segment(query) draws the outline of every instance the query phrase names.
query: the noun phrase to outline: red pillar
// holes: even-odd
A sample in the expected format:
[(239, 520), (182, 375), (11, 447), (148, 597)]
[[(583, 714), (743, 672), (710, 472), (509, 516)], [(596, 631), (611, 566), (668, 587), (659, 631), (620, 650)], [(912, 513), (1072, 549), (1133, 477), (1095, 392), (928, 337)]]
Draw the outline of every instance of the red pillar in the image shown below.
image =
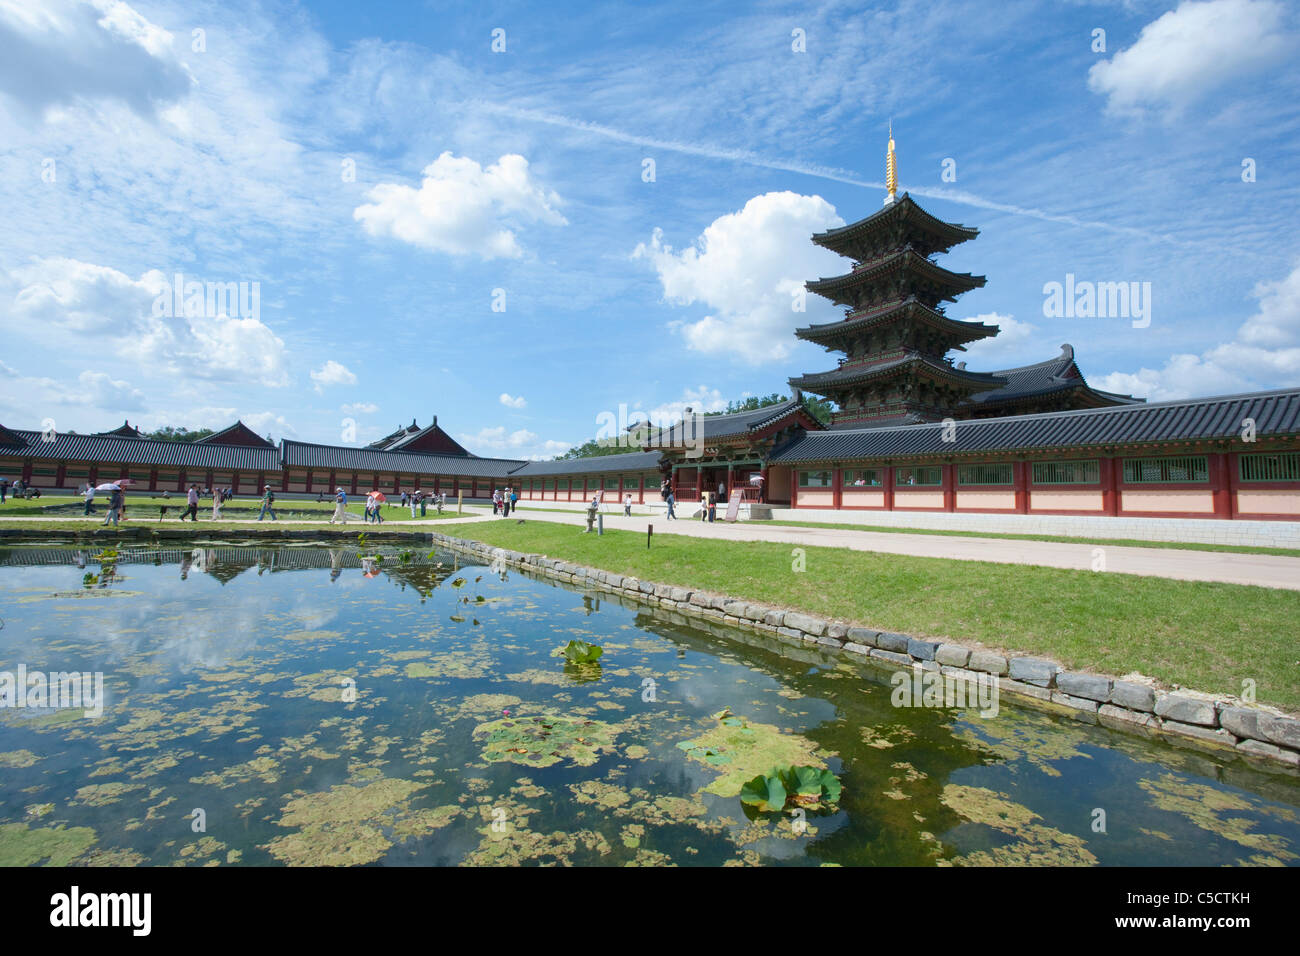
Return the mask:
[(1120, 465), (1120, 460), (1113, 458), (1102, 458), (1099, 463), (1101, 485), (1102, 491), (1103, 511), (1106, 516), (1118, 516), (1120, 501), (1118, 487), (1118, 477)]
[(840, 510), (842, 506), (843, 468), (834, 468), (832, 472), (833, 486), (833, 509)]
[(1209, 454), (1208, 458), (1210, 483), (1214, 508), (1214, 517), (1222, 519), (1231, 519), (1233, 492), (1231, 488), (1231, 472), (1229, 466), (1229, 454)]
[(1029, 481), (1031, 465), (1027, 462), (1021, 461), (1013, 463), (1013, 475), (1015, 510), (1018, 514), (1029, 514), (1030, 506), (1030, 498)]
[(66, 468), (66, 462), (59, 462), (56, 468), (55, 487), (62, 488), (64, 483)]
[(150, 472), (150, 478), (149, 491), (153, 492), (157, 490), (158, 468), (152, 468)]
[(894, 510), (895, 503), (894, 486), (895, 471), (893, 467), (888, 465), (883, 467), (883, 478), (882, 482), (883, 494), (883, 502), (884, 510), (890, 511)]
[(957, 466), (953, 464), (946, 464), (942, 466), (944, 511), (949, 512), (954, 512), (956, 507), (956, 472)]

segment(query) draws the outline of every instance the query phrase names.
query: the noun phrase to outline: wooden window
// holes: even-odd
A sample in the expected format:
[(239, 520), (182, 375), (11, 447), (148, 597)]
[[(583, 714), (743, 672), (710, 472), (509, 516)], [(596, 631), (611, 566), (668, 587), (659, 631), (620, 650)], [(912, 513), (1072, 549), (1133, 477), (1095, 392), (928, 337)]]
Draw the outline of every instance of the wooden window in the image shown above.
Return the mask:
[(979, 464), (959, 465), (958, 470), (958, 484), (963, 485), (1013, 485), (1013, 465), (1009, 463), (987, 463)]
[(610, 490), (617, 491), (619, 487), (619, 480), (617, 476), (608, 476), (604, 478), (603, 488), (606, 490)]
[(1208, 461), (1206, 456), (1181, 456), (1175, 457), (1132, 459), (1125, 459), (1123, 463), (1124, 482), (1129, 484), (1142, 483), (1203, 483), (1208, 481)]
[(1239, 471), (1241, 482), (1300, 482), (1300, 451), (1268, 454), (1244, 454), (1239, 457)]
[(1034, 484), (1048, 485), (1059, 484), (1097, 484), (1100, 480), (1100, 469), (1098, 460), (1083, 460), (1079, 461), (1060, 461), (1034, 462), (1032, 468), (1032, 480)]
[(544, 480), (544, 490), (553, 490), (555, 487), (555, 479), (548, 478)]
[[(570, 479), (560, 479), (558, 482), (558, 489), (562, 491), (568, 491), (570, 487)], [(553, 486), (548, 482), (547, 487), (548, 489)]]
[(880, 469), (845, 469), (843, 473), (842, 484), (844, 488), (877, 487), (882, 484), (882, 473)]
[(832, 487), (833, 481), (831, 470), (818, 470), (816, 471), (799, 471), (799, 487), (813, 488)]
[(939, 486), (943, 483), (941, 466), (928, 466), (924, 467), (896, 467), (895, 480), (896, 487), (915, 486)]
[(623, 481), (623, 486), (625, 490), (636, 490), (640, 488), (640, 478), (636, 476), (625, 477)]

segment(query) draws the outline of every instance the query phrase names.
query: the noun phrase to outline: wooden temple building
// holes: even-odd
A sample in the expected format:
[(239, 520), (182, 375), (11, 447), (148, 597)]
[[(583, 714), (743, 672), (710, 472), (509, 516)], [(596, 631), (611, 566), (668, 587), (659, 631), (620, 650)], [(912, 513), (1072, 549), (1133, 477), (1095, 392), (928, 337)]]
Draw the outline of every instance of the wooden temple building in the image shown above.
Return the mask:
[[(669, 480), (679, 501), (698, 501), (702, 493), (741, 489), (747, 497), (794, 509), (920, 511), (1244, 519), (1300, 520), (1300, 388), (1154, 403), (1089, 387), (1068, 344), (1053, 359), (1017, 368), (980, 372), (949, 356), (998, 333), (997, 326), (951, 319), (943, 309), (960, 294), (985, 285), (985, 277), (949, 271), (933, 261), (979, 231), (932, 217), (906, 193), (896, 197), (896, 163), (892, 135), (887, 156), (888, 196), (882, 209), (854, 223), (812, 236), (812, 241), (851, 260), (847, 273), (806, 283), (808, 289), (846, 308), (843, 319), (795, 330), (795, 335), (839, 356), (836, 368), (790, 378), (790, 399), (733, 415), (688, 415), (670, 428), (635, 428), (621, 438), (635, 449), (623, 454), (566, 461), (528, 461), (474, 456), (433, 421), (422, 429), (415, 421), (364, 447), (267, 441), (239, 422), (198, 442), (150, 440), (129, 425), (97, 435), (49, 434), (0, 426), (0, 476), (44, 489), (67, 489), (127, 477), (140, 492), (182, 491), (192, 482), (252, 495), (268, 485), (281, 494), (424, 490), (484, 500), (497, 488), (514, 487), (525, 501), (586, 502), (600, 491), (609, 499), (658, 502), (661, 481)], [(803, 400), (804, 391), (827, 397), (836, 407), (827, 426), (819, 422)]]

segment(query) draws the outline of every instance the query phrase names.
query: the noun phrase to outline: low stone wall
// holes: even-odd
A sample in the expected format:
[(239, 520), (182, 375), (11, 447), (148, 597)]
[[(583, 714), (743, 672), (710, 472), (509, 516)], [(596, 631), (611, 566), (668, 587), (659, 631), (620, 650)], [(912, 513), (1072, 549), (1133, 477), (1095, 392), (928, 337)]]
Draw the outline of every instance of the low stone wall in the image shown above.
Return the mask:
[(671, 609), (693, 619), (767, 634), (894, 669), (902, 667), (931, 671), (969, 682), (998, 677), (998, 691), (1031, 706), (1122, 731), (1135, 732), (1212, 751), (1231, 752), (1253, 760), (1300, 769), (1300, 720), (1275, 710), (1185, 690), (1165, 691), (1143, 682), (1069, 671), (1050, 659), (1006, 655), (953, 643), (931, 641), (821, 618), (814, 615), (679, 586), (655, 583), (536, 554), (514, 551), (433, 532), (433, 543), (500, 565), (519, 568), (564, 582), (625, 595), (640, 603)]

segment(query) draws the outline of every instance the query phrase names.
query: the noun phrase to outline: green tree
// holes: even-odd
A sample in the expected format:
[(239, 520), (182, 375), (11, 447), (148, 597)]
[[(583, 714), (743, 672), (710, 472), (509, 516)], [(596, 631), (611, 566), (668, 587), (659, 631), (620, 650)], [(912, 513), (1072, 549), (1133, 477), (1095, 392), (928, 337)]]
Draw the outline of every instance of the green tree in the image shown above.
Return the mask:
[(145, 437), (164, 441), (187, 442), (193, 442), (216, 433), (210, 428), (203, 428), (192, 430), (183, 427), (166, 426), (145, 434)]

